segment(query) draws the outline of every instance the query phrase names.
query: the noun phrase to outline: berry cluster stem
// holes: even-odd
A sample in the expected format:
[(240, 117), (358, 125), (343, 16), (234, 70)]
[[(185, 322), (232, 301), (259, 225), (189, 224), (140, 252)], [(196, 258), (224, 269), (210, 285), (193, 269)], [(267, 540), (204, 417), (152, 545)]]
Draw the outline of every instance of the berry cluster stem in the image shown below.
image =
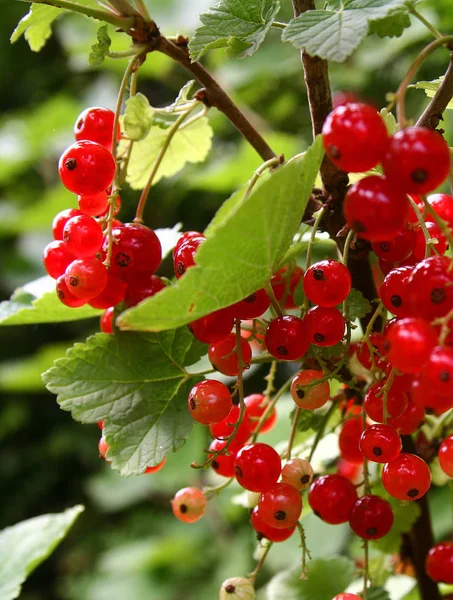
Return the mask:
[(43, 4), (86, 15), (87, 16), (110, 24), (122, 30), (128, 30), (134, 26), (135, 19), (133, 17), (119, 16), (109, 11), (96, 8), (91, 6), (81, 5), (78, 4), (69, 0), (31, 0), (32, 3), (37, 4)]
[(298, 520), (297, 527), (300, 537), (301, 542), (300, 546), (302, 549), (302, 558), (301, 565), (302, 567), (300, 579), (307, 579), (307, 567), (306, 569), (307, 556), (311, 561), (311, 556), (310, 552), (307, 547), (306, 542), (306, 536), (304, 528), (302, 524)]
[(273, 542), (269, 542), (263, 550), (260, 558), (258, 563), (256, 567), (252, 573), (250, 573), (249, 578), (252, 584), (255, 584), (256, 579), (265, 561), (270, 550), (273, 545)]
[(288, 461), (291, 459), (292, 448), (294, 443), (295, 438), (297, 431), (299, 418), (301, 409), (298, 406), (295, 410), (295, 412), (292, 425), (286, 453), (286, 457)]
[(424, 220), (420, 210), (416, 202), (409, 196), (407, 197), (416, 216), (425, 238), (426, 246), (425, 254), (425, 258), (429, 256), (430, 247), (433, 245), (432, 243), (430, 234), (427, 228)]

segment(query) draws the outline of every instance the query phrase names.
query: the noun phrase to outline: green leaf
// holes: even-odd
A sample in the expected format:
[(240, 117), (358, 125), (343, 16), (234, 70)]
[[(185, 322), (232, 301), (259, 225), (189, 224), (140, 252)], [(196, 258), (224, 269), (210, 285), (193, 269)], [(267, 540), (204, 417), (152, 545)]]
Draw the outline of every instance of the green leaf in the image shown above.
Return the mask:
[(126, 135), (131, 139), (137, 141), (144, 139), (148, 134), (153, 123), (154, 110), (150, 105), (148, 99), (140, 92), (126, 100), (126, 106), (123, 123)]
[[(444, 78), (444, 76), (440, 76), (439, 78), (431, 81), (422, 81), (415, 84), (408, 86), (416, 89), (423, 89), (428, 97), (433, 98)], [(453, 110), (453, 100), (451, 100), (445, 108)]]
[(300, 580), (300, 568), (278, 574), (270, 582), (267, 587), (267, 600), (331, 600), (336, 595), (344, 591), (353, 580), (355, 569), (354, 563), (350, 559), (340, 558), (316, 559), (309, 562), (307, 570), (307, 579)]
[(67, 353), (66, 358), (57, 360), (52, 368), (43, 374), (43, 379), (48, 389), (58, 395), (58, 401), (62, 409), (71, 412), (74, 419), (91, 424), (105, 419), (104, 432), (110, 449), (107, 456), (114, 468), (119, 470), (122, 475), (142, 474), (147, 466), (158, 464), (167, 454), (180, 448), (188, 437), (193, 425), (193, 420), (187, 408), (187, 399), (190, 389), (200, 378), (188, 374), (184, 367), (194, 364), (206, 351), (206, 346), (195, 340), (188, 329), (183, 328), (158, 334), (121, 333), (114, 335), (98, 334), (87, 339), (86, 343), (75, 344)]
[(15, 290), (10, 301), (4, 301), (0, 303), (0, 325), (15, 325), (75, 321), (99, 315), (103, 312), (86, 305), (76, 309), (67, 307), (60, 302), (55, 292), (55, 281), (49, 277), (43, 277)]
[[(395, 35), (394, 31), (402, 24), (401, 15), (408, 12), (409, 0), (345, 0), (333, 10), (310, 10), (291, 20), (283, 31), (281, 40), (291, 42), (294, 46), (302, 48), (311, 55), (338, 62), (343, 62), (348, 58), (370, 31), (370, 24), (385, 19), (391, 35)], [(380, 34), (384, 34), (384, 29), (381, 25), (376, 27)], [(398, 19), (398, 26), (390, 25), (394, 19)]]
[(59, 514), (52, 514), (44, 515), (27, 520), (7, 528), (0, 532), (0, 599), (5, 600), (12, 600), (18, 597), (21, 591), (21, 587), (28, 575), (44, 561), (53, 551), (65, 536), (72, 525), (85, 507), (78, 505)]
[(406, 28), (410, 27), (411, 23), (409, 14), (405, 12), (401, 12), (379, 20), (370, 22), (369, 35), (375, 34), (382, 38), (387, 37), (400, 37)]
[(97, 34), (97, 43), (91, 46), (91, 51), (88, 58), (88, 62), (90, 66), (100, 66), (104, 61), (109, 51), (112, 42), (108, 33), (108, 25), (103, 25), (98, 29)]
[(385, 589), (381, 587), (371, 587), (367, 588), (366, 592), (363, 596), (364, 600), (391, 600), (389, 593)]
[(322, 139), (318, 137), (317, 141), (307, 152), (275, 170), (272, 174), (259, 182), (245, 201), (239, 202), (238, 193), (229, 200), (229, 211), (222, 207), (207, 230), (207, 238), (197, 253), (197, 265), (191, 268), (176, 284), (138, 306), (123, 313), (117, 321), (122, 329), (158, 331), (183, 325), (214, 311), (240, 300), (262, 287), (270, 278), (289, 246), (298, 227), (323, 157)]
[(10, 39), (11, 43), (15, 43), (23, 34), (33, 52), (39, 52), (45, 44), (47, 40), (52, 34), (51, 26), (53, 22), (62, 12), (60, 9), (52, 6), (36, 4), (32, 4), (29, 13), (23, 17), (12, 34)]
[[(297, 426), (299, 431), (303, 432), (311, 430), (318, 430), (325, 417), (325, 414), (311, 410), (301, 410), (300, 412)], [(295, 410), (293, 410), (290, 415), (291, 422), (294, 420)]]
[(245, 2), (241, 0), (222, 0), (207, 11), (199, 16), (203, 25), (197, 29), (189, 44), (190, 57), (193, 61), (197, 61), (210, 49), (224, 47), (228, 47), (231, 55), (240, 57), (251, 56), (261, 45), (276, 15), (280, 9), (280, 3), (276, 0), (259, 0), (255, 2)]
[[(197, 163), (205, 160), (211, 147), (212, 130), (206, 117), (202, 117), (184, 127), (180, 128), (175, 134), (161, 163), (153, 182), (154, 186), (162, 177), (170, 177), (174, 175), (184, 167), (186, 163)], [(167, 137), (168, 131), (158, 126), (153, 125), (144, 139), (134, 144), (129, 164), (127, 180), (133, 189), (142, 189), (146, 184), (150, 172), (159, 152)]]
[(350, 320), (353, 321), (356, 319), (360, 319), (366, 316), (372, 309), (370, 302), (364, 297), (361, 291), (353, 289), (348, 296), (345, 302), (347, 309), (347, 315)]
[(389, 135), (392, 136), (397, 130), (397, 123), (394, 115), (385, 108), (381, 108), (380, 114), (386, 126)]

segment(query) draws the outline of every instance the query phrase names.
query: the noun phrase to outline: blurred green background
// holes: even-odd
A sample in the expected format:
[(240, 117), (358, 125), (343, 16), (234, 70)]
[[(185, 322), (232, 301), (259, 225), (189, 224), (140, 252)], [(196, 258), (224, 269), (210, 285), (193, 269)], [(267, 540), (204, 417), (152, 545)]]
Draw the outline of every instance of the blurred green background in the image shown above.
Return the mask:
[[(44, 389), (39, 375), (71, 345), (99, 329), (95, 319), (66, 324), (4, 327), (0, 329), (0, 529), (29, 517), (83, 503), (87, 508), (59, 549), (25, 583), (21, 597), (25, 600), (211, 600), (217, 598), (219, 584), (227, 577), (243, 575), (253, 569), (255, 541), (244, 508), (230, 502), (240, 491), (232, 486), (213, 504), (204, 520), (190, 527), (177, 522), (171, 514), (169, 500), (180, 487), (201, 483), (199, 474), (188, 467), (207, 443), (205, 431), (197, 427), (185, 448), (170, 459), (161, 473), (123, 480), (97, 457), (98, 428), (76, 424)], [(114, 107), (123, 62), (109, 60), (100, 68), (89, 68), (87, 56), (96, 36), (97, 24), (81, 16), (66, 16), (56, 22), (53, 36), (40, 54), (32, 53), (23, 38), (12, 47), (8, 38), (29, 5), (12, 0), (3, 0), (0, 27), (0, 297), (6, 300), (17, 287), (44, 274), (41, 259), (42, 248), (51, 240), (51, 220), (58, 211), (75, 205), (75, 198), (60, 185), (56, 166), (59, 155), (72, 141), (72, 127), (79, 112), (90, 105)], [(260, 52), (246, 60), (227, 60), (223, 51), (210, 52), (206, 62), (230, 93), (241, 104), (277, 152), (290, 156), (307, 148), (312, 137), (299, 54), (291, 45), (281, 44), (278, 30), (272, 30)], [(220, 114), (210, 111), (216, 138), (208, 163), (188, 167), (182, 173), (153, 187), (144, 222), (155, 228), (182, 222), (184, 229), (204, 229), (217, 208), (237, 186), (247, 180), (261, 161)], [(353, 91), (381, 109), (387, 92), (395, 90), (418, 51), (431, 38), (418, 21), (398, 39), (368, 38), (349, 62), (331, 68), (332, 87), (337, 91)], [(162, 56), (149, 55), (139, 77), (139, 89), (156, 107), (171, 103), (188, 76)], [(198, 14), (211, 3), (207, 0), (147, 0), (152, 14), (165, 34), (190, 34), (198, 23)], [(313, 517), (306, 518), (309, 546), (314, 556), (360, 551), (351, 545), (347, 526), (327, 527)], [(265, 583), (273, 574), (300, 561), (296, 537), (271, 554), (258, 583)], [(453, 33), (453, 19), (450, 0), (423, 2), (424, 14), (443, 31)], [(445, 70), (449, 54), (440, 49), (421, 69), (418, 80), (435, 79)], [(276, 431), (268, 437), (275, 444), (287, 437), (289, 407), (283, 406)], [(426, 101), (422, 91), (409, 91), (407, 114), (416, 118)], [(444, 537), (450, 524), (447, 502), (438, 501), (437, 535)], [(125, 221), (133, 217), (138, 194), (124, 190), (121, 218)], [(246, 392), (263, 391), (265, 372), (258, 370), (247, 381)], [(278, 20), (290, 20), (290, 2), (285, 0)], [(161, 274), (171, 276), (169, 265), (164, 264)], [(114, 49), (121, 49), (121, 39), (115, 36)], [(203, 474), (203, 483), (214, 479)], [(451, 130), (451, 117), (445, 127)]]

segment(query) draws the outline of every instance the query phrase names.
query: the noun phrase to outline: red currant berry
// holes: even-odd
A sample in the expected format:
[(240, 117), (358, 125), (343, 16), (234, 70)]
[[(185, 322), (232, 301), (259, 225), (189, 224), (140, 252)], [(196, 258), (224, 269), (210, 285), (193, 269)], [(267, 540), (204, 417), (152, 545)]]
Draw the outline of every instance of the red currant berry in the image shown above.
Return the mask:
[(382, 161), (384, 172), (390, 181), (407, 193), (413, 193), (421, 195), (426, 194), (436, 189), (448, 176), (450, 169), (450, 154), (448, 145), (439, 133), (423, 127), (409, 127), (396, 133), (391, 137)]
[(86, 215), (81, 215), (68, 220), (64, 227), (63, 234), (63, 240), (70, 252), (78, 258), (86, 258), (94, 256), (101, 248), (103, 240), (103, 235), (101, 227), (93, 218)]
[(439, 449), (438, 456), (440, 465), (442, 469), (449, 477), (453, 478), (453, 435), (444, 439)]
[(230, 309), (236, 318), (243, 320), (258, 318), (269, 308), (270, 302), (266, 292), (264, 289), (260, 289), (234, 305)]
[(348, 190), (343, 208), (347, 223), (359, 236), (372, 242), (377, 242), (391, 239), (405, 228), (407, 221), (409, 205), (406, 195), (398, 189), (385, 177), (377, 176), (369, 176), (360, 180)]
[(293, 487), (285, 483), (277, 483), (265, 492), (261, 494), (258, 504), (258, 509), (263, 520), (271, 526), (277, 529), (286, 529), (296, 524), (302, 511), (302, 501), (300, 493)]
[(344, 477), (335, 474), (322, 476), (315, 480), (310, 488), (308, 498), (311, 507), (316, 515), (329, 524), (340, 524), (348, 521), (351, 508), (358, 499), (357, 491), (353, 483)]
[(174, 515), (180, 520), (187, 523), (192, 523), (197, 521), (202, 518), (205, 512), (207, 504), (207, 499), (204, 493), (200, 489), (192, 487), (187, 487), (178, 491), (171, 502)]
[[(109, 272), (120, 280), (125, 281), (129, 283), (146, 274), (151, 275), (155, 273), (159, 266), (162, 258), (162, 249), (159, 239), (153, 230), (143, 225), (131, 223), (128, 223), (114, 228), (112, 232), (113, 238), (113, 247)], [(107, 257), (108, 245), (108, 239), (106, 238), (103, 245), (103, 258)]]
[(360, 103), (349, 103), (338, 107), (329, 114), (322, 128), (324, 145), (328, 158), (340, 169), (346, 172), (364, 172), (376, 166), (381, 160), (387, 147), (389, 139), (387, 129), (381, 117), (374, 107)]
[(75, 258), (67, 248), (63, 242), (59, 240), (57, 240), (48, 244), (43, 251), (43, 258), (44, 266), (47, 272), (52, 278), (56, 279), (62, 275), (63, 275), (66, 269)]
[(358, 595), (350, 593), (343, 593), (341, 594), (337, 595), (331, 600), (363, 600)]
[(409, 293), (412, 299), (412, 312), (413, 316), (421, 317), (430, 321), (436, 318), (445, 316), (453, 307), (453, 270), (450, 269), (452, 259), (445, 256), (433, 256), (423, 260), (414, 269), (407, 284)]
[(352, 507), (349, 519), (350, 526), (354, 533), (363, 539), (374, 540), (382, 538), (391, 530), (394, 520), (394, 516), (392, 508), (388, 501), (376, 495), (367, 495), (358, 499)]
[(86, 258), (73, 261), (67, 268), (65, 274), (65, 280), (66, 284), (73, 295), (85, 300), (93, 298), (101, 293), (107, 284), (108, 275), (105, 267), (99, 260), (92, 258)]
[(291, 384), (291, 394), (294, 401), (300, 408), (314, 410), (324, 405), (329, 400), (330, 394), (330, 385), (328, 381), (323, 381), (317, 384), (316, 381), (322, 379), (324, 375), (322, 371), (307, 369), (296, 374)]
[[(84, 140), (89, 140), (102, 145), (111, 150), (112, 146), (113, 130), (115, 114), (109, 109), (101, 107), (91, 107), (83, 111), (77, 119), (74, 128), (74, 133), (75, 139), (79, 141)], [(120, 138), (120, 128), (118, 124), (116, 139)]]
[(81, 212), (85, 215), (94, 217), (104, 214), (108, 207), (108, 197), (107, 192), (103, 191), (99, 193), (91, 196), (78, 196), (78, 205)]
[(388, 424), (392, 427), (401, 435), (410, 435), (416, 432), (424, 420), (425, 416), (425, 408), (423, 403), (420, 399), (416, 398), (413, 393), (408, 395), (409, 399), (408, 406), (401, 416), (396, 418), (390, 417), (388, 420)]
[(103, 291), (97, 296), (89, 300), (89, 305), (94, 308), (101, 309), (106, 309), (113, 306), (113, 307), (120, 303), (124, 298), (127, 287), (128, 285), (109, 274), (108, 275), (107, 282)]
[(345, 421), (340, 432), (339, 439), (339, 446), (341, 457), (346, 460), (353, 463), (359, 464), (363, 463), (363, 455), (359, 447), (359, 443), (363, 429), (363, 421), (361, 417), (355, 417)]
[(201, 235), (197, 237), (192, 237), (179, 246), (174, 253), (174, 270), (176, 278), (178, 279), (185, 273), (187, 269), (195, 265), (195, 256), (199, 247), (205, 240), (205, 236)]
[[(240, 370), (239, 363), (239, 359), (236, 348), (236, 335), (231, 333), (222, 340), (210, 346), (208, 352), (208, 358), (216, 370), (225, 375), (232, 376), (237, 376)], [(246, 340), (241, 337), (241, 348), (243, 371), (249, 365), (252, 358), (251, 346)]]
[(264, 492), (270, 489), (277, 481), (281, 472), (281, 460), (279, 455), (271, 446), (261, 443), (255, 443), (244, 446), (240, 449), (236, 456), (235, 465), (235, 472), (236, 478), (240, 485), (249, 491), (258, 492)]
[(416, 234), (413, 228), (406, 226), (403, 230), (396, 234), (395, 238), (384, 241), (372, 243), (372, 249), (378, 257), (391, 263), (400, 262), (408, 258), (412, 253), (415, 247), (416, 241)]
[[(246, 406), (246, 415), (251, 425), (251, 430), (252, 432), (256, 430), (259, 420), (266, 410), (268, 406), (268, 403), (265, 396), (261, 394), (253, 394), (243, 398)], [(260, 433), (264, 433), (270, 431), (275, 425), (277, 418), (277, 413), (274, 407), (263, 423), (260, 429)]]
[(309, 343), (306, 326), (304, 320), (294, 316), (283, 316), (275, 319), (268, 326), (265, 337), (265, 345), (270, 354), (276, 358), (292, 361), (300, 359), (308, 351)]
[(189, 409), (193, 418), (198, 422), (204, 425), (208, 425), (221, 422), (229, 415), (232, 407), (232, 402), (231, 395), (227, 387), (219, 381), (215, 380), (205, 380), (196, 384), (189, 393), (188, 402)]
[(108, 308), (103, 313), (100, 318), (100, 328), (101, 332), (109, 334), (113, 334), (114, 307), (113, 305), (112, 307)]
[(402, 449), (402, 444), (401, 437), (394, 428), (384, 424), (377, 424), (369, 426), (363, 431), (359, 443), (360, 450), (365, 458), (370, 461), (380, 463), (385, 463), (390, 462), (396, 458), (400, 453)]
[[(374, 366), (378, 368), (383, 368), (386, 363), (385, 358), (386, 354), (385, 345), (385, 339), (382, 333), (376, 332), (370, 333), (369, 340), (370, 344), (374, 351), (373, 355), (374, 359)], [(371, 370), (373, 366), (373, 362), (371, 357), (370, 348), (366, 342), (359, 342), (356, 353), (358, 360), (362, 366), (369, 370)]]
[[(448, 247), (448, 243), (446, 238), (437, 224), (433, 222), (429, 221), (425, 225), (430, 239), (434, 239), (438, 241), (430, 248), (428, 257), (433, 255), (436, 253), (443, 255), (446, 251)], [(414, 230), (416, 237), (416, 241), (414, 249), (407, 261), (410, 261), (415, 264), (425, 259), (426, 255), (426, 246), (427, 248), (425, 233), (421, 226), (419, 225), (414, 228)]]
[(62, 182), (68, 190), (78, 195), (93, 195), (106, 190), (111, 184), (115, 175), (116, 167), (112, 154), (103, 146), (95, 142), (87, 141), (77, 142), (71, 146), (61, 155), (59, 163), (59, 171)]
[(97, 422), (97, 424), (98, 428), (102, 431), (104, 428), (105, 421), (104, 420)]
[(296, 309), (297, 305), (295, 302), (294, 295), (296, 288), (300, 282), (304, 275), (303, 269), (296, 265), (292, 267), (285, 266), (280, 269), (272, 276), (271, 285), (277, 300), (282, 303), (285, 309)]
[(102, 435), (99, 441), (98, 445), (99, 457), (109, 462), (106, 457), (109, 449), (109, 447), (106, 442), (104, 436)]
[[(216, 438), (222, 440), (226, 440), (233, 432), (236, 424), (240, 416), (240, 409), (238, 405), (233, 405), (230, 412), (226, 418), (220, 422), (210, 426), (210, 432), (213, 438)], [(230, 448), (234, 447), (237, 450), (244, 445), (251, 435), (251, 425), (248, 419), (244, 418), (236, 432), (233, 443)]]
[(60, 301), (67, 306), (71, 308), (77, 308), (82, 306), (86, 304), (86, 299), (82, 299), (77, 297), (69, 290), (67, 285), (65, 281), (65, 276), (61, 275), (56, 282), (56, 289), (57, 295)]
[[(453, 227), (453, 196), (442, 193), (429, 195), (427, 199), (429, 203), (440, 218), (447, 222), (449, 227)], [(433, 217), (428, 211), (425, 216), (425, 220), (428, 222), (434, 221)]]
[(435, 329), (426, 321), (420, 318), (405, 318), (397, 321), (390, 327), (386, 335), (388, 348), (388, 360), (394, 367), (403, 373), (418, 373), (423, 365), (427, 362), (432, 351), (437, 344), (437, 335)]
[(261, 517), (258, 506), (256, 506), (252, 512), (251, 521), (253, 529), (257, 532), (259, 541), (260, 539), (265, 538), (272, 542), (282, 542), (288, 539), (295, 532), (296, 524), (286, 529), (279, 529), (272, 527)]
[(408, 282), (414, 268), (410, 266), (405, 266), (393, 269), (388, 273), (383, 282), (379, 291), (380, 296), (385, 308), (395, 315), (402, 317), (410, 316), (412, 309), (411, 297), (408, 288)]
[(346, 266), (339, 262), (331, 259), (327, 259), (314, 264), (305, 272), (303, 283), (305, 293), (308, 299), (315, 304), (325, 307), (334, 307), (342, 303), (348, 295), (351, 289), (351, 276), (349, 271)]
[[(218, 454), (214, 459), (211, 465), (214, 471), (221, 476), (230, 478), (235, 476), (234, 464), (236, 455), (228, 448), (228, 454)], [(213, 452), (219, 452), (223, 450), (227, 442), (219, 440), (213, 440), (208, 449)], [(209, 454), (210, 459), (214, 454)]]
[[(386, 382), (374, 383), (371, 387), (370, 387), (365, 395), (363, 407), (368, 417), (374, 421), (383, 423), (384, 418), (384, 411), (383, 407), (384, 401), (384, 394), (383, 389)], [(388, 416), (396, 418), (402, 416), (408, 405), (408, 398), (405, 393), (396, 391), (391, 388), (387, 392), (387, 412)]]
[(421, 377), (431, 389), (442, 397), (451, 396), (453, 389), (453, 349), (446, 347), (437, 347), (433, 349), (427, 362), (422, 369)]
[(64, 227), (68, 220), (74, 217), (82, 215), (82, 212), (76, 209), (66, 209), (60, 212), (55, 216), (53, 220), (52, 225), (53, 236), (55, 240), (63, 240), (63, 233)]
[(453, 542), (449, 541), (439, 543), (432, 547), (428, 553), (426, 561), (426, 571), (430, 578), (438, 582), (449, 584), (453, 584)]
[(313, 480), (314, 474), (313, 469), (308, 461), (300, 458), (293, 458), (286, 463), (282, 470), (281, 477), (282, 483), (285, 483), (293, 487), (298, 491), (302, 491), (309, 488)]
[(154, 466), (148, 466), (144, 472), (144, 474), (149, 474), (157, 472), (161, 470), (164, 466), (166, 462), (166, 458), (164, 458), (161, 462)]
[(204, 238), (204, 235), (202, 233), (195, 231), (190, 231), (182, 233), (182, 234), (178, 239), (173, 249), (173, 257), (182, 245), (187, 241), (193, 238), (197, 238), (199, 237)]
[(308, 332), (308, 338), (310, 342), (317, 346), (326, 347), (332, 346), (340, 342), (344, 335), (345, 325), (345, 321), (341, 313), (337, 308), (329, 307), (315, 306), (308, 311), (305, 318), (305, 322)]
[(393, 497), (400, 500), (416, 500), (426, 494), (430, 487), (431, 483), (431, 475), (430, 470), (425, 461), (413, 454), (405, 453), (401, 453), (391, 462), (385, 465), (382, 472), (382, 483), (387, 492)]
[(127, 307), (131, 307), (138, 304), (147, 298), (153, 296), (166, 287), (164, 280), (155, 275), (148, 276), (148, 274), (142, 275), (138, 272), (137, 273), (138, 277), (130, 282), (127, 287), (124, 299)]
[(189, 328), (196, 339), (204, 343), (212, 344), (220, 341), (229, 335), (234, 325), (234, 318), (230, 309), (222, 309), (209, 314), (189, 324)]

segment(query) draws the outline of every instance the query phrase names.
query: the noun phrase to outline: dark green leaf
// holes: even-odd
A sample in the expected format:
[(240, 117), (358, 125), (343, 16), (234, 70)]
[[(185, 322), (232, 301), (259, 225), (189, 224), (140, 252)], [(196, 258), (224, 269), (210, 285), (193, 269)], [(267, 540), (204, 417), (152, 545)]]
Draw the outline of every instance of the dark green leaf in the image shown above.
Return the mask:
[(61, 409), (71, 411), (73, 418), (86, 424), (105, 420), (104, 432), (109, 446), (108, 459), (112, 461), (112, 466), (124, 475), (143, 473), (147, 466), (158, 464), (170, 452), (174, 452), (184, 444), (192, 428), (193, 420), (187, 408), (187, 397), (191, 388), (200, 378), (188, 374), (184, 367), (195, 363), (206, 351), (206, 346), (196, 341), (186, 327), (157, 334), (144, 334), (122, 333), (113, 335), (98, 334), (87, 339), (86, 343), (74, 345), (67, 353), (67, 357), (56, 361), (54, 366), (42, 376), (50, 392), (57, 394)]
[(353, 289), (344, 303), (347, 307), (347, 315), (350, 320), (360, 319), (366, 316), (372, 309), (370, 302), (364, 297), (361, 291)]
[(259, 0), (253, 3), (240, 0), (222, 0), (207, 11), (199, 16), (203, 25), (197, 29), (189, 44), (190, 57), (195, 61), (200, 59), (210, 48), (229, 47), (230, 54), (240, 57), (250, 56), (257, 50), (262, 43), (280, 7), (278, 0)]
[(379, 20), (370, 22), (369, 34), (375, 34), (381, 37), (400, 37), (404, 32), (411, 24), (409, 14), (402, 12)]
[[(188, 323), (213, 311), (229, 305), (246, 297), (264, 285), (270, 278), (289, 246), (298, 227), (317, 174), (323, 156), (322, 141), (319, 137), (314, 146), (303, 155), (276, 169), (272, 174), (259, 182), (244, 202), (235, 194), (229, 201), (228, 210), (222, 207), (207, 230), (207, 239), (197, 252), (197, 265), (191, 268), (176, 284), (138, 306), (120, 315), (118, 323), (122, 329), (157, 331), (176, 327)], [(240, 192), (243, 198), (244, 189)]]
[[(300, 412), (298, 422), (298, 430), (302, 432), (310, 430), (310, 429), (315, 431), (318, 430), (323, 420), (325, 415), (321, 413), (311, 410), (303, 410), (303, 408)], [(295, 411), (296, 410), (292, 410), (290, 417), (291, 421), (294, 419)]]
[(97, 43), (91, 46), (91, 51), (88, 58), (88, 62), (90, 66), (100, 66), (104, 61), (109, 51), (112, 42), (108, 33), (108, 25), (103, 25), (98, 29), (97, 34)]

